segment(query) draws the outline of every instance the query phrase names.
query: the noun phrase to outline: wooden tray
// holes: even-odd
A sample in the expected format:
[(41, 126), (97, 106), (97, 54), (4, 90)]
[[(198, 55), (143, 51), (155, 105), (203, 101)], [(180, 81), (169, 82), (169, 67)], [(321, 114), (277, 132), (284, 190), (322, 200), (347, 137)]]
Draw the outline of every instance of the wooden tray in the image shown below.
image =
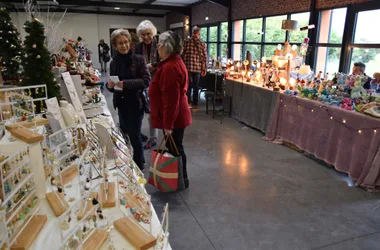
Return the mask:
[[(81, 220), (94, 206), (91, 201), (88, 200), (86, 203), (86, 201), (82, 201), (77, 215), (78, 220)], [(98, 199), (98, 193), (96, 192), (91, 192), (90, 196), (91, 200), (95, 198), (96, 199)], [(92, 215), (96, 213), (95, 209), (90, 215)], [(83, 207), (86, 206), (85, 208)]]
[(44, 137), (40, 134), (32, 131), (27, 128), (18, 128), (10, 131), (11, 135), (18, 139), (27, 143), (33, 143), (40, 142), (44, 140)]
[(141, 226), (135, 222), (133, 218), (128, 217), (124, 217), (115, 221), (114, 224), (115, 227), (119, 232), (121, 234), (137, 249), (142, 250), (146, 250), (156, 245), (156, 238), (147, 231)]
[(61, 176), (62, 174), (62, 185), (65, 185), (70, 182), (76, 177), (77, 177), (79, 173), (78, 168), (78, 166), (74, 165), (69, 167), (68, 168), (63, 170)]
[[(61, 199), (61, 201), (58, 199), (54, 193), (54, 192), (51, 192), (46, 194), (46, 198), (55, 215), (58, 216), (62, 215), (70, 206), (64, 198), (64, 197), (63, 193), (55, 192), (58, 195)], [(61, 204), (63, 203), (63, 205)], [(62, 203), (61, 202), (62, 200)]]
[(133, 195), (127, 192), (123, 194), (123, 196), (128, 202), (128, 200), (133, 202), (133, 203), (137, 205), (140, 210), (146, 214), (144, 215), (151, 215), (151, 211), (150, 206), (145, 203), (141, 204), (139, 200)]
[(116, 186), (114, 182), (108, 182), (108, 195), (106, 200), (105, 185), (105, 183), (102, 183), (100, 187), (100, 193), (101, 197), (102, 207), (105, 208), (115, 207), (116, 205)]
[(108, 234), (106, 230), (97, 228), (95, 232), (87, 239), (83, 245), (82, 250), (97, 250), (101, 249), (103, 245), (107, 239), (108, 238)]
[[(25, 250), (29, 249), (46, 223), (47, 221), (47, 216), (45, 215), (34, 215), (28, 224), (17, 238), (17, 242), (15, 243), (11, 246), (11, 250)], [(16, 231), (14, 235), (18, 234), (17, 233)], [(28, 220), (28, 218), (25, 219)]]
[(5, 125), (6, 130), (10, 131), (16, 129), (20, 128), (20, 124), (22, 127), (31, 128), (36, 126), (40, 126), (49, 124), (48, 119), (40, 117), (35, 117), (32, 122), (25, 121), (9, 124), (10, 125)]

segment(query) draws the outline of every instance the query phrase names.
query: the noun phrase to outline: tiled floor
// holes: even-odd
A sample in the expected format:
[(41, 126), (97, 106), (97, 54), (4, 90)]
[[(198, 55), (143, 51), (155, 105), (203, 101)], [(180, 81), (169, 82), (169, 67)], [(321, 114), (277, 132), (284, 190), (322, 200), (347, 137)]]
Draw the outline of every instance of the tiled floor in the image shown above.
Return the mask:
[[(169, 194), (157, 192), (153, 187), (147, 187), (157, 211), (161, 211), (165, 203), (169, 202), (170, 242), (174, 250), (205, 250), (220, 249), (243, 250), (294, 250), (298, 249), (347, 250), (361, 249), (365, 250), (380, 249), (380, 194), (371, 194), (357, 187), (344, 175), (322, 165), (286, 147), (269, 143), (261, 139), (264, 135), (257, 131), (245, 128), (235, 120), (227, 118), (222, 125), (202, 110), (193, 113), (193, 125), (186, 130), (184, 143), (188, 157), (188, 169), (190, 181), (190, 188), (182, 192)], [(148, 125), (144, 119), (143, 132), (148, 135)], [(147, 168), (150, 163), (150, 152), (146, 151)], [(108, 102), (110, 105), (112, 96), (107, 93)]]

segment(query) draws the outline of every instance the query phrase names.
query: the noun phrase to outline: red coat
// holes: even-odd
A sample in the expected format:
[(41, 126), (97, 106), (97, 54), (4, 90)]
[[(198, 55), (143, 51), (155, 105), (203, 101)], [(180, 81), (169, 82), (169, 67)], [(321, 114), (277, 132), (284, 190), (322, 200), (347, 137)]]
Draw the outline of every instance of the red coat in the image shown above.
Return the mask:
[(158, 64), (158, 68), (152, 81), (149, 88), (150, 110), (151, 124), (152, 128), (165, 129), (171, 130), (174, 128), (184, 128), (190, 125), (192, 121), (191, 113), (188, 104), (187, 92), (188, 86), (188, 72), (180, 56), (178, 55), (172, 55)]

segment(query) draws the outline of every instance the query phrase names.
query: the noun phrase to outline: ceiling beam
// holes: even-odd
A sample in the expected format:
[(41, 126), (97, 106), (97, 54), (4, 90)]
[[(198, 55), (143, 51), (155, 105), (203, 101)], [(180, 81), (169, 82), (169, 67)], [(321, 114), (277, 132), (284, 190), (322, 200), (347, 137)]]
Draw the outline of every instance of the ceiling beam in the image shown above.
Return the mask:
[(231, 0), (206, 0), (209, 2), (220, 5), (221, 6), (228, 8), (230, 7), (230, 4)]
[[(157, 0), (149, 0), (144, 3), (145, 4), (151, 4), (155, 2)], [(133, 10), (132, 13), (135, 13), (141, 9), (136, 8), (136, 9)]]
[[(146, 3), (141, 4), (135, 3), (112, 2), (95, 1), (85, 0), (76, 0), (75, 2), (70, 0), (58, 0), (60, 6), (64, 8), (66, 4), (67, 5), (72, 5), (88, 7), (120, 7), (121, 9), (125, 8), (140, 9), (146, 9), (165, 10), (178, 12), (183, 13), (183, 12), (188, 13), (190, 8), (187, 6), (183, 7), (166, 5), (154, 5)], [(25, 0), (6, 0), (6, 2), (11, 3), (19, 3), (23, 4)]]
[[(113, 15), (132, 16), (152, 17), (164, 17), (164, 14), (158, 14), (140, 13), (122, 12), (118, 12), (116, 13), (112, 11), (105, 11), (89, 10), (71, 9), (67, 9), (67, 13), (75, 13), (90, 14), (94, 14)], [(57, 8), (54, 8), (50, 7), (49, 11), (59, 12), (63, 12), (66, 10), (57, 6)], [(25, 12), (25, 10), (23, 9), (10, 8), (9, 11)], [(41, 8), (40, 6), (40, 12), (46, 12), (48, 8)]]

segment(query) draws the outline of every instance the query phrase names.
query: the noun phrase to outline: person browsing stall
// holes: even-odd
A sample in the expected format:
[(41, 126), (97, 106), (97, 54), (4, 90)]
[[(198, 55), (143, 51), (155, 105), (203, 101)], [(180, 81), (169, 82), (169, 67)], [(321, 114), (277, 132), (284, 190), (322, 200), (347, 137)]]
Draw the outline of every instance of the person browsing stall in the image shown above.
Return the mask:
[[(187, 173), (187, 159), (183, 144), (185, 128), (191, 124), (192, 120), (190, 109), (188, 106), (187, 90), (188, 86), (188, 73), (185, 65), (180, 56), (182, 52), (182, 41), (178, 34), (170, 31), (162, 33), (159, 37), (158, 48), (158, 52), (161, 59), (156, 73), (149, 88), (149, 92), (151, 113), (151, 123), (153, 128), (163, 129), (165, 136), (173, 135), (172, 136), (182, 158), (183, 168), (183, 174), (186, 188), (190, 186)], [(177, 155), (176, 151), (171, 144), (169, 140), (167, 140), (166, 146), (172, 155)]]
[[(354, 62), (354, 67), (352, 69), (352, 74), (355, 75), (362, 75), (367, 76), (365, 73), (366, 67), (366, 65), (364, 63), (360, 62), (356, 62), (355, 64)], [(366, 89), (370, 89), (371, 84), (370, 84), (372, 79), (368, 76), (368, 80), (363, 86)]]
[[(157, 34), (157, 30), (151, 21), (147, 20), (143, 20), (137, 27), (137, 33), (140, 38), (142, 42), (136, 46), (135, 53), (143, 55), (147, 64), (149, 70), (153, 79), (156, 70), (157, 64), (159, 61), (159, 57), (157, 51), (157, 42), (155, 38)], [(150, 149), (157, 145), (158, 131), (157, 129), (152, 128), (151, 123), (150, 114), (148, 118), (150, 130), (150, 137), (147, 143), (144, 147), (144, 149)], [(150, 113), (150, 109), (146, 109), (146, 113)]]
[(144, 164), (143, 147), (141, 137), (141, 130), (144, 111), (145, 96), (143, 95), (143, 91), (148, 87), (151, 80), (150, 74), (143, 57), (141, 55), (137, 55), (130, 50), (131, 37), (128, 31), (123, 29), (117, 29), (111, 35), (111, 43), (116, 48), (117, 52), (110, 65), (110, 77), (118, 77), (119, 81), (115, 82), (109, 80), (107, 84), (107, 88), (114, 93), (113, 100), (114, 107), (118, 110), (119, 120), (121, 130), (127, 135), (129, 136), (133, 149), (133, 159), (137, 165), (142, 170), (144, 170)]

